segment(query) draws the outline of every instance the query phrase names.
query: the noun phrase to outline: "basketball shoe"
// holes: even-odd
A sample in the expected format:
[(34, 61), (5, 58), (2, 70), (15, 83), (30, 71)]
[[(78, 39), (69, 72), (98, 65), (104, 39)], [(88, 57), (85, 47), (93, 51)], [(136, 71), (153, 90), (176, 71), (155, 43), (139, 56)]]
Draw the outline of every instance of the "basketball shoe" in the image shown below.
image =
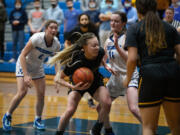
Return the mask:
[(11, 115), (9, 115), (5, 114), (3, 117), (2, 121), (3, 123), (3, 129), (6, 131), (10, 131), (12, 129), (11, 124), (11, 119), (12, 119)]
[(40, 130), (45, 130), (45, 126), (42, 122), (41, 118), (35, 118), (34, 122), (33, 127)]

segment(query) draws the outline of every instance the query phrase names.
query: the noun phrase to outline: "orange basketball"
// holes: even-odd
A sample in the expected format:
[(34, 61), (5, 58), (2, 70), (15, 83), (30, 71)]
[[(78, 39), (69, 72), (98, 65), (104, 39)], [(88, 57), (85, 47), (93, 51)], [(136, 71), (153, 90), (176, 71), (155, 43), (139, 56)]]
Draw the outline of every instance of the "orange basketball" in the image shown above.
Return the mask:
[(94, 79), (94, 77), (93, 73), (89, 68), (85, 67), (81, 67), (81, 68), (76, 69), (74, 73), (73, 74), (72, 78), (74, 83), (76, 84), (80, 82), (87, 83), (92, 83)]

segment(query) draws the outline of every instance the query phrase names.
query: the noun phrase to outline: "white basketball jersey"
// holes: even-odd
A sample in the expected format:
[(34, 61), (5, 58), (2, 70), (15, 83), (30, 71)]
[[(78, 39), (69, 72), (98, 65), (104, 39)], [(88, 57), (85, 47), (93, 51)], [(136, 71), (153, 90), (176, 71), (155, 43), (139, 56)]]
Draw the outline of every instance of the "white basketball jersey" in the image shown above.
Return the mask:
[(60, 47), (60, 44), (57, 38), (55, 36), (53, 42), (53, 43), (51, 47), (47, 47), (46, 45), (45, 38), (45, 32), (40, 32), (42, 33), (37, 33), (33, 35), (30, 39), (34, 48), (30, 52), (27, 56), (26, 58), (26, 62), (29, 64), (32, 64), (34, 68), (40, 67), (44, 61), (48, 56), (53, 56), (54, 54), (54, 52), (58, 52)]
[[(106, 86), (107, 86), (108, 90), (109, 90), (110, 96), (116, 98), (116, 97), (125, 95), (126, 90), (127, 89), (123, 87), (123, 82), (126, 77), (126, 71), (127, 73), (126, 64), (125, 60), (120, 56), (120, 55), (114, 45), (114, 41), (112, 37), (114, 36), (112, 36), (106, 41), (107, 43), (107, 53), (109, 60), (109, 64), (114, 71), (116, 71), (117, 75), (114, 75), (112, 74)], [(133, 78), (132, 76), (131, 82), (130, 82), (128, 87), (138, 87), (138, 73), (136, 68), (134, 73), (133, 74)], [(118, 44), (120, 48), (123, 48), (124, 46), (125, 39), (125, 35), (121, 35), (118, 39)]]
[[(28, 54), (26, 57), (26, 61), (28, 73), (29, 72), (33, 78), (33, 76), (36, 76), (37, 79), (37, 74), (41, 74), (42, 76), (44, 72), (43, 67), (43, 63), (48, 56), (53, 56), (56, 51), (57, 53), (60, 49), (60, 44), (57, 38), (55, 36), (52, 45), (53, 46), (47, 47), (45, 39), (45, 32), (41, 32), (33, 35), (30, 39), (32, 43), (33, 47), (33, 48)], [(21, 71), (22, 73), (21, 66), (20, 62), (19, 57), (17, 62), (16, 69), (16, 76), (24, 76), (22, 75), (24, 74), (19, 72)], [(19, 70), (17, 70), (18, 68)]]
[[(114, 41), (112, 37), (114, 36), (110, 36), (110, 38), (108, 38), (106, 42), (107, 42), (107, 54), (109, 59), (109, 63), (112, 69), (117, 72), (121, 74), (126, 74), (126, 63), (124, 59), (120, 56), (117, 50), (114, 45)], [(122, 35), (118, 38), (118, 44), (121, 49), (124, 45), (125, 40), (125, 36), (124, 34)]]

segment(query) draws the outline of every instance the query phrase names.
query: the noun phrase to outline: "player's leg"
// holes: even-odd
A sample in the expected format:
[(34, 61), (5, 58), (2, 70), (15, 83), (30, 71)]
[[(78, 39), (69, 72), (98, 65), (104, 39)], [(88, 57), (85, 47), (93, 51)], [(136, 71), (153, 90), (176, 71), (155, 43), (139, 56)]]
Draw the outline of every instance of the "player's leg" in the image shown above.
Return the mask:
[(171, 130), (172, 134), (173, 135), (179, 135), (180, 133), (180, 102), (174, 102), (164, 101), (163, 103), (163, 107), (167, 121), (168, 124)]
[(38, 129), (43, 130), (45, 129), (45, 125), (42, 123), (42, 119), (41, 118), (43, 110), (44, 104), (45, 88), (45, 79), (44, 77), (42, 78), (33, 80), (34, 85), (36, 90), (37, 99), (36, 104), (36, 116), (34, 122), (33, 127)]
[(148, 107), (141, 107), (140, 110), (142, 121), (143, 131), (143, 135), (155, 135), (158, 124), (159, 115), (160, 111), (160, 105), (156, 105), (158, 106)]
[(138, 88), (139, 77), (139, 73), (136, 68), (135, 71), (134, 70), (133, 75), (127, 89), (126, 95), (128, 107), (129, 109), (132, 113), (138, 120), (141, 124), (142, 121), (140, 115), (140, 113), (138, 105), (138, 91), (137, 87)]
[(140, 123), (142, 122), (139, 109), (138, 104), (138, 92), (137, 88), (133, 87), (128, 87), (127, 90), (127, 94), (126, 95), (128, 107), (129, 109), (136, 118), (137, 118)]
[(28, 87), (24, 85), (24, 78), (22, 77), (17, 77), (17, 92), (16, 94), (11, 101), (8, 109), (6, 113), (3, 117), (3, 129), (6, 130), (11, 130), (11, 116), (15, 109), (17, 108), (21, 101), (27, 93)]
[(63, 134), (68, 123), (70, 119), (76, 110), (78, 105), (81, 98), (81, 94), (79, 92), (75, 91), (71, 91), (68, 96), (68, 100), (66, 110), (62, 115), (60, 121), (59, 120), (58, 130), (56, 134), (59, 135), (63, 135)]
[(100, 86), (96, 91), (94, 94), (94, 98), (99, 102), (99, 106), (98, 108), (99, 110), (98, 115), (99, 119), (98, 120), (93, 127), (91, 131), (91, 135), (100, 135), (101, 130), (104, 124), (104, 126), (106, 131), (113, 132), (111, 127), (109, 123), (106, 122), (109, 117), (110, 110), (111, 106), (111, 99), (108, 91), (104, 86)]
[[(179, 135), (180, 133), (180, 101), (180, 87), (179, 83), (180, 77), (180, 70), (178, 66), (178, 70), (174, 70), (175, 71), (167, 81), (165, 82), (167, 85), (165, 92), (164, 102), (162, 103), (163, 107), (167, 121), (168, 124), (171, 130), (172, 134), (173, 135)], [(174, 69), (172, 68), (177, 66), (173, 64), (172, 64), (171, 68), (169, 68), (166, 70), (172, 69)]]

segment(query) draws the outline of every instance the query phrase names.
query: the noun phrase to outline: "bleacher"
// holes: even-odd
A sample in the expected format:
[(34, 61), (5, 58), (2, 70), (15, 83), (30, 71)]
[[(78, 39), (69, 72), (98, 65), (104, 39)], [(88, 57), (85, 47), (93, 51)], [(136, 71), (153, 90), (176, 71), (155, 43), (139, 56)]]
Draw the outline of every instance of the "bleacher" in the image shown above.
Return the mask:
[[(15, 68), (16, 64), (15, 63), (11, 63), (7, 62), (12, 58), (13, 53), (12, 51), (13, 45), (12, 41), (6, 41), (5, 46), (4, 63), (0, 63), (0, 72), (15, 72)], [(14, 7), (15, 0), (5, 0), (6, 5), (6, 9), (8, 16), (13, 9)], [(63, 30), (64, 32), (64, 27), (63, 23), (60, 27), (59, 31), (60, 31), (59, 37), (61, 45), (61, 51), (64, 47), (64, 37)], [(44, 69), (46, 74), (55, 74), (55, 72), (54, 67), (49, 67), (48, 65), (44, 64)], [(109, 77), (110, 75), (110, 73), (102, 67), (100, 67), (100, 71), (105, 77)], [(21, 0), (22, 2), (23, 8), (27, 8), (25, 7), (30, 3), (34, 1), (35, 0)], [(59, 2), (59, 6), (63, 11), (67, 10), (67, 7), (65, 2)], [(25, 42), (26, 44), (30, 37), (30, 35), (28, 31), (27, 31), (25, 34)], [(80, 10), (80, 2), (76, 1), (78, 2), (74, 2), (74, 8), (75, 8)], [(19, 49), (19, 44), (17, 47), (18, 51)], [(19, 54), (21, 52), (18, 52), (18, 56)]]

